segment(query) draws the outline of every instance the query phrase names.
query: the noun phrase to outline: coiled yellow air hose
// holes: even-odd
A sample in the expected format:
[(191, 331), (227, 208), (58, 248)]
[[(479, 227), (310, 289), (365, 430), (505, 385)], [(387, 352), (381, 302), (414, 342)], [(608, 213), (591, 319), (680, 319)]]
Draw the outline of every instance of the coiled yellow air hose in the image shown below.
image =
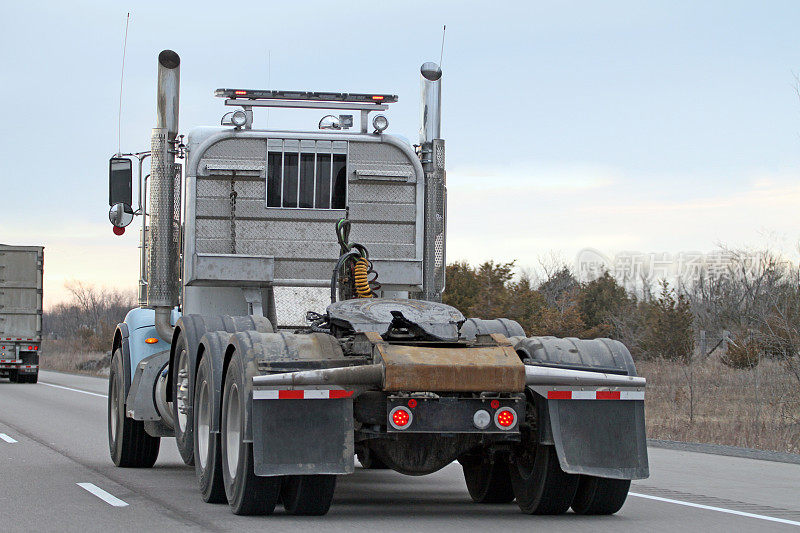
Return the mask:
[(358, 257), (353, 268), (354, 272), (354, 279), (357, 296), (360, 298), (370, 298), (374, 297), (368, 279), (368, 273), (370, 266), (369, 261), (363, 257)]

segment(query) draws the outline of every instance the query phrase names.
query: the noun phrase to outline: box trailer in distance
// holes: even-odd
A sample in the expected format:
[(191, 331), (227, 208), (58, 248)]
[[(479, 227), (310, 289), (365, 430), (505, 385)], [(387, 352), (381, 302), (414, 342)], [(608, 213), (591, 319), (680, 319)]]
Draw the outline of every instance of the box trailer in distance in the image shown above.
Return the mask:
[[(625, 503), (631, 480), (648, 477), (644, 416), (644, 378), (638, 377), (629, 351), (618, 341), (528, 337), (518, 323), (504, 318), (472, 319), (440, 301), (445, 285), (446, 216), (445, 147), (440, 130), (441, 69), (434, 62), (421, 65), (422, 119), (418, 145), (388, 132), (387, 111), (396, 94), (219, 89), (214, 94), (234, 109), (223, 114), (220, 126), (194, 128), (184, 137), (178, 130), (179, 56), (166, 49), (158, 57), (157, 114), (149, 152), (115, 154), (111, 165), (109, 218), (118, 233), (141, 214), (140, 307), (131, 310), (114, 333), (108, 399), (108, 435), (111, 458), (119, 467), (151, 467), (157, 459), (161, 436), (173, 436), (184, 462), (194, 466), (200, 494), (206, 502), (227, 502), (235, 514), (271, 514), (279, 502), (288, 514), (309, 515), (328, 513), (338, 476), (353, 473), (356, 455), (364, 469), (390, 468), (407, 475), (430, 474), (458, 460), (471, 498), (480, 503), (515, 502), (527, 514), (614, 513)], [(256, 129), (256, 109), (271, 108), (320, 110), (312, 130)], [(132, 166), (123, 160), (139, 161), (138, 205), (132, 206)], [(142, 181), (142, 161), (150, 157), (150, 177)]]
[(12, 383), (36, 383), (38, 379), (39, 360), (42, 335), (43, 254), (43, 246), (13, 246), (0, 244), (0, 377), (8, 377)]

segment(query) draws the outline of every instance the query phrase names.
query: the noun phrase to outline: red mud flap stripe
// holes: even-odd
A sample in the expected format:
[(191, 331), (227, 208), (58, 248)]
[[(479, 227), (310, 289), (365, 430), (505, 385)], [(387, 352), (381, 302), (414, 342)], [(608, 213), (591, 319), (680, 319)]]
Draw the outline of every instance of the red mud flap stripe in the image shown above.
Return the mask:
[(15, 364), (11, 365), (0, 365), (0, 369), (38, 369), (38, 365), (22, 365)]
[(301, 399), (331, 399), (348, 398), (353, 395), (353, 391), (341, 390), (320, 390), (305, 389), (301, 390), (253, 390), (253, 400)]
[(644, 400), (645, 395), (644, 391), (582, 391), (560, 390), (549, 390), (546, 395), (547, 399), (556, 400)]

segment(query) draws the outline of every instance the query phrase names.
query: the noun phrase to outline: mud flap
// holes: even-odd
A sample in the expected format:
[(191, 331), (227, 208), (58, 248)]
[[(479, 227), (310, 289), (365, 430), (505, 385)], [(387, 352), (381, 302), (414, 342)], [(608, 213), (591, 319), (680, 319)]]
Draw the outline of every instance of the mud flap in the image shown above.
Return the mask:
[(536, 400), (543, 404), (539, 412), (546, 417), (546, 430), (540, 433), (554, 443), (561, 468), (567, 473), (580, 474), (617, 479), (643, 479), (649, 476), (643, 400), (546, 400), (539, 395)]
[(272, 391), (254, 391), (254, 399), (252, 403), (252, 415), (254, 470), (256, 475), (263, 476), (322, 474), (346, 474), (354, 472), (353, 410), (352, 398), (319, 399), (259, 399), (259, 393)]

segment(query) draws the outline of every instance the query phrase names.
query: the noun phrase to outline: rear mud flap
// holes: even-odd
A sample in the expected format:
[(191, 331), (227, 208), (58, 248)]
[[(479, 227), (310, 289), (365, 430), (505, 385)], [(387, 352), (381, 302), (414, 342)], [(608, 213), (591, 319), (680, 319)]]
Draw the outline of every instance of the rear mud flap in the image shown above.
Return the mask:
[(254, 473), (260, 476), (327, 474), (346, 474), (354, 472), (353, 409), (351, 398), (331, 399), (254, 399), (252, 406)]
[(547, 400), (537, 395), (537, 400), (545, 403), (538, 412), (547, 415), (546, 427), (543, 433), (555, 446), (561, 469), (568, 473), (618, 479), (643, 479), (649, 476), (643, 400)]

